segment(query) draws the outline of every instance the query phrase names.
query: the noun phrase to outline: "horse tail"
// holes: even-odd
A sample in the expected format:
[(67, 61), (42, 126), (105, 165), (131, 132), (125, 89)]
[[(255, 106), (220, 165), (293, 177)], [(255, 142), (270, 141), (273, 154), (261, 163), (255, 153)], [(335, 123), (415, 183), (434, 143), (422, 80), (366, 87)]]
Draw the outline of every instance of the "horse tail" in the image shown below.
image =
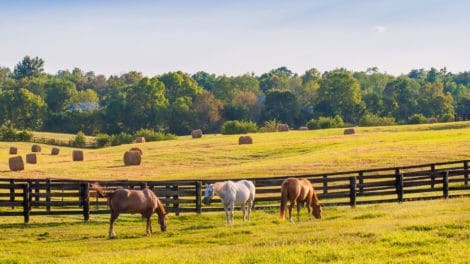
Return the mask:
[(97, 183), (92, 183), (91, 186), (91, 188), (95, 189), (99, 197), (103, 197), (102, 198), (111, 196), (113, 192), (108, 192), (101, 186)]
[(280, 217), (281, 219), (285, 219), (285, 212), (287, 208), (288, 194), (288, 189), (287, 182), (283, 182), (283, 183), (281, 186), (281, 198), (280, 213)]

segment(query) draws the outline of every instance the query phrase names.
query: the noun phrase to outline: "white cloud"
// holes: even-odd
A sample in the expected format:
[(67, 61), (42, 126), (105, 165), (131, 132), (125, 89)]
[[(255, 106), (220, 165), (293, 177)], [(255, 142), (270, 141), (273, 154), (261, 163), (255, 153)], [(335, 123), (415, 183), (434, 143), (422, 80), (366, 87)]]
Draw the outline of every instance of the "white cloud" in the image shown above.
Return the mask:
[(374, 26), (373, 30), (375, 31), (373, 32), (379, 33), (383, 33), (387, 30), (386, 27), (382, 26), (377, 25), (379, 26)]

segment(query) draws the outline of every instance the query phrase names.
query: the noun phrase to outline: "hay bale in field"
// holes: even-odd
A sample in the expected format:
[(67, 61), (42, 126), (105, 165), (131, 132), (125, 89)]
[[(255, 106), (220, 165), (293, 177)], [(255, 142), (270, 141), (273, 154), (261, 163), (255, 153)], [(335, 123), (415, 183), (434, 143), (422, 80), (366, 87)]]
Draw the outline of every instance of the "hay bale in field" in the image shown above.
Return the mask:
[(41, 146), (40, 146), (36, 144), (34, 144), (33, 146), (32, 144), (31, 152), (41, 152)]
[(73, 153), (73, 161), (82, 161), (84, 160), (84, 156), (83, 151), (79, 150), (74, 150)]
[(145, 143), (146, 141), (145, 137), (137, 137), (136, 139), (136, 143)]
[(21, 156), (15, 156), (17, 157), (13, 157), (9, 158), (9, 167), (11, 171), (19, 171), (24, 170), (24, 164), (23, 160)]
[(348, 128), (344, 130), (344, 135), (356, 134), (355, 133), (355, 132), (354, 128)]
[(37, 164), (37, 158), (36, 153), (29, 153), (31, 154), (26, 154), (26, 163), (31, 164)]
[(287, 124), (279, 124), (278, 129), (279, 132), (282, 132), (289, 131), (289, 125)]
[(56, 147), (52, 148), (51, 153), (51, 155), (58, 155), (60, 151), (60, 149), (58, 148), (54, 148)]
[(203, 134), (201, 129), (196, 129), (198, 130), (192, 130), (191, 134), (192, 138), (201, 138)]
[(239, 145), (246, 144), (253, 144), (253, 140), (252, 140), (251, 136), (240, 136), (239, 139)]
[(305, 126), (301, 126), (300, 128), (299, 126), (299, 130), (304, 131), (308, 130), (309, 129)]
[(143, 153), (141, 149), (137, 147), (134, 147), (129, 150), (130, 151), (135, 151), (139, 152), (142, 157)]
[(12, 155), (16, 155), (18, 150), (16, 147), (10, 147), (9, 154)]
[(138, 165), (140, 165), (141, 161), (141, 156), (139, 152), (137, 151), (126, 151), (124, 154), (123, 158), (125, 166)]

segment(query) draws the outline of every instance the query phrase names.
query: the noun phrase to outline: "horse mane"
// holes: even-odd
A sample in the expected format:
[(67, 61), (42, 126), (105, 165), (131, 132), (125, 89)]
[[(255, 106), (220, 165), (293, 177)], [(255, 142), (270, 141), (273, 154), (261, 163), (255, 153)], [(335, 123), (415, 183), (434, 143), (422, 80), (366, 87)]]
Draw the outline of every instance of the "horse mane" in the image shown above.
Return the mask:
[(108, 197), (112, 196), (113, 193), (114, 195), (114, 191), (107, 191), (101, 186), (97, 183), (93, 183), (89, 186), (94, 189), (95, 189), (99, 197), (105, 198), (103, 197)]
[(320, 204), (318, 197), (313, 187), (312, 188), (312, 192), (313, 192), (311, 204), (312, 206), (314, 205), (319, 206)]
[(167, 214), (165, 209), (161, 201), (156, 197), (157, 201), (157, 206), (156, 210), (155, 210), (159, 217), (162, 217)]

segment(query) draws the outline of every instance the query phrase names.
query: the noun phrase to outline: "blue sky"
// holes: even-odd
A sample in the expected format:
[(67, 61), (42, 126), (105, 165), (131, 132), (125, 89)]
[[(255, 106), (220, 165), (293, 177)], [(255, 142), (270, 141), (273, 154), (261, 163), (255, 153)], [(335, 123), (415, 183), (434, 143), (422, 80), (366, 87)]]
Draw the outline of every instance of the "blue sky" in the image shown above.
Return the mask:
[(93, 71), (99, 74), (121, 74), (131, 70), (139, 71), (148, 76), (179, 70), (190, 73), (194, 73), (201, 70), (217, 74), (237, 75), (250, 72), (260, 74), (283, 65), (300, 74), (313, 67), (323, 71), (343, 67), (353, 70), (365, 70), (376, 65), (381, 71), (397, 75), (415, 68), (446, 67), (450, 72), (470, 71), (470, 1), (405, 0), (347, 1), (343, 0), (279, 1), (47, 1), (21, 1), (0, 0), (0, 65), (12, 68), (26, 55), (42, 57), (45, 61), (45, 70), (50, 73), (78, 67), (85, 71)]

